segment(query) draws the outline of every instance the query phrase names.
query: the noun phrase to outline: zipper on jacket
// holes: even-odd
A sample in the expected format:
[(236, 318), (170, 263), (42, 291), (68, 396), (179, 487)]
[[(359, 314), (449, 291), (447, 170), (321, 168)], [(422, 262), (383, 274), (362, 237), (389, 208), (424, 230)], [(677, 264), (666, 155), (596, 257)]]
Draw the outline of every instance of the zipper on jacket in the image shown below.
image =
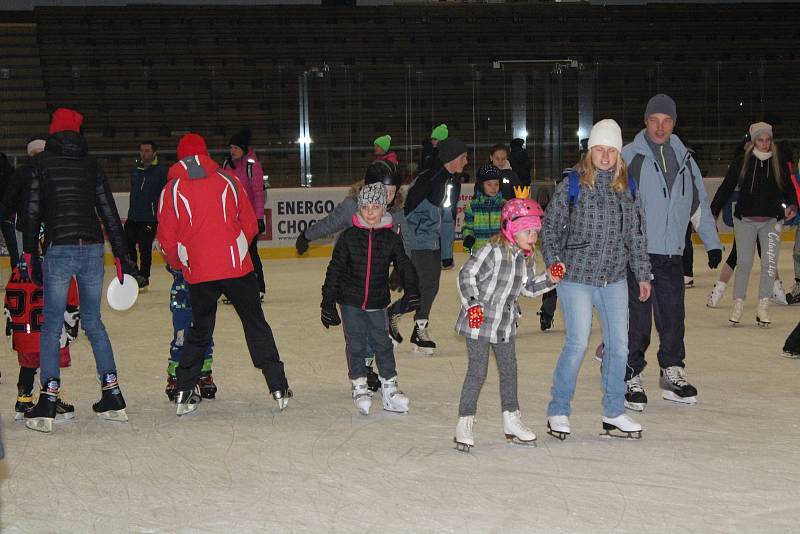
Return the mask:
[(372, 241), (373, 229), (370, 227), (368, 235), (368, 250), (367, 265), (365, 285), (365, 294), (364, 299), (362, 305), (362, 309), (366, 309), (369, 291), (371, 267)]

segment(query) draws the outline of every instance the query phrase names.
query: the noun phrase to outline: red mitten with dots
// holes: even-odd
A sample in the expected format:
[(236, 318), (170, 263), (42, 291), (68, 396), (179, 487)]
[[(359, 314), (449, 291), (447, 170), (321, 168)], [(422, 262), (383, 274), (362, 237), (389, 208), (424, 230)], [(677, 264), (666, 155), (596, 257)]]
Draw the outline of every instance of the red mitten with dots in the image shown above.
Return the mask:
[(468, 321), (469, 327), (475, 329), (479, 328), (483, 324), (484, 318), (483, 308), (479, 305), (474, 305), (468, 309), (467, 314)]

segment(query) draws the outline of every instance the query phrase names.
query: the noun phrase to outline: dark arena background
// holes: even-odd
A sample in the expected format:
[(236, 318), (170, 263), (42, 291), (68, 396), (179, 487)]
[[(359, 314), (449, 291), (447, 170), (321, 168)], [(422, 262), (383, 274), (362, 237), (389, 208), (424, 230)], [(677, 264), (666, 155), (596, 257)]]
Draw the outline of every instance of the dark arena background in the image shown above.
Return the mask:
[[(655, 321), (661, 324), (685, 312), (683, 337), (687, 380), (697, 389), (696, 404), (670, 398), (660, 372), (660, 331), (653, 327), (641, 384), (649, 398), (645, 410), (624, 412), (643, 426), (638, 440), (603, 437), (603, 376), (603, 325), (597, 305), (563, 441), (548, 433), (547, 409), (557, 363), (567, 341), (563, 286), (543, 297), (519, 298), (517, 316), (508, 300), (497, 305), (498, 314), (516, 323), (515, 351), (520, 416), (537, 436), (534, 447), (506, 429), (500, 397), (501, 375), (491, 355), (474, 422), (474, 448), (456, 440), (462, 390), (471, 356), (453, 325), (473, 303), (459, 294), (461, 268), (471, 259), (462, 239), (464, 212), (492, 145), (522, 139), (531, 163), (532, 198), (547, 207), (563, 170), (575, 164), (595, 122), (616, 119), (626, 145), (644, 128), (644, 110), (653, 95), (668, 93), (677, 104), (676, 134), (694, 153), (710, 201), (756, 122), (771, 123), (780, 153), (795, 164), (800, 156), (800, 2), (552, 1), (205, 1), (0, 0), (0, 150), (13, 166), (25, 168), (30, 137), (48, 132), (55, 109), (69, 107), (83, 114), (82, 135), (107, 174), (122, 224), (137, 223), (154, 260), (150, 277), (140, 276), (136, 304), (125, 312), (110, 307), (106, 289), (118, 278), (109, 242), (101, 269), (100, 229), (94, 242), (97, 278), (103, 273), (101, 314), (113, 351), (128, 422), (97, 418), (93, 404), (114, 388), (100, 389), (92, 345), (83, 329), (69, 346), (72, 368), (62, 370), (61, 400), (75, 407), (73, 420), (54, 419), (51, 433), (26, 428), (25, 414), (45, 393), (18, 387), (21, 359), (9, 341), (0, 352), (0, 527), (2, 533), (498, 533), (763, 534), (800, 532), (800, 328), (800, 256), (797, 227), (774, 222), (765, 256), (774, 260), (773, 300), (758, 294), (761, 268), (756, 255), (739, 322), (734, 321), (736, 279), (727, 263), (734, 238), (731, 201), (715, 220), (723, 251), (717, 267), (693, 228), (667, 210), (664, 218), (680, 232), (678, 249), (663, 254), (671, 267), (685, 259), (682, 285), (677, 266)], [(409, 401), (407, 414), (382, 404), (388, 383), (378, 382), (367, 417), (353, 401), (352, 338), (343, 339), (343, 326), (320, 323), (336, 304), (320, 302), (335, 244), (332, 232), (299, 251), (309, 228), (332, 213), (344, 221), (341, 241), (357, 223), (354, 185), (375, 159), (373, 141), (387, 133), (398, 158), (404, 200), (419, 170), (422, 147), (440, 123), (465, 144), (469, 160), (454, 204), (455, 255), (448, 263), (430, 252), (422, 281), (441, 280), (429, 318), (393, 315), (404, 340), (394, 348), (399, 388)], [(229, 243), (213, 258), (240, 270), (255, 257), (263, 260), (263, 312), (270, 325), (293, 397), (280, 387), (278, 399), (253, 364), (236, 306), (206, 295), (212, 309), (214, 400), (205, 397), (195, 413), (176, 416), (174, 351), (194, 320), (186, 283), (178, 291), (179, 272), (165, 269), (154, 218), (138, 222), (133, 214), (141, 143), (156, 142), (160, 163), (176, 167), (177, 144), (189, 131), (202, 134), (218, 164), (231, 153), (230, 141), (245, 126), (264, 171), (263, 225), (246, 246), (238, 237), (239, 266)], [(193, 241), (204, 251), (229, 223), (224, 187), (220, 221)], [(604, 264), (585, 271), (590, 278), (622, 255), (619, 239), (602, 240)], [(12, 283), (10, 264), (17, 256), (4, 244), (0, 248), (0, 288)], [(0, 203), (1, 244), (22, 238)], [(437, 344), (433, 356), (411, 350), (423, 329)], [(234, 278), (246, 281), (251, 312), (259, 309), (250, 272)], [(617, 225), (597, 217), (588, 231), (612, 233)], [(366, 266), (390, 247), (374, 247), (370, 228)], [(58, 219), (73, 207), (44, 206), (45, 218)], [(33, 317), (22, 326), (4, 322), (8, 332), (31, 334)], [(545, 271), (541, 240), (532, 256), (539, 276)], [(504, 273), (521, 286), (520, 261)], [(627, 315), (629, 325), (648, 321), (645, 312)], [(500, 228), (498, 204), (488, 223)], [(480, 271), (490, 280), (502, 267)], [(767, 300), (771, 323), (760, 316)], [(715, 230), (707, 213), (706, 237)]]

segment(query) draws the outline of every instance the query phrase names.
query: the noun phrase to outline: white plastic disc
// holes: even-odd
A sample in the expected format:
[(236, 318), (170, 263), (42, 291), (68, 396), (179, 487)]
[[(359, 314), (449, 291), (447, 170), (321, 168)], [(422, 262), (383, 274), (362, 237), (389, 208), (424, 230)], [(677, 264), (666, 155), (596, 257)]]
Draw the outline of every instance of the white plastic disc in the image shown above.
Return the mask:
[(107, 300), (110, 307), (117, 311), (124, 311), (130, 309), (135, 303), (138, 297), (139, 291), (138, 285), (134, 277), (128, 274), (123, 274), (124, 283), (120, 283), (115, 275), (107, 289)]

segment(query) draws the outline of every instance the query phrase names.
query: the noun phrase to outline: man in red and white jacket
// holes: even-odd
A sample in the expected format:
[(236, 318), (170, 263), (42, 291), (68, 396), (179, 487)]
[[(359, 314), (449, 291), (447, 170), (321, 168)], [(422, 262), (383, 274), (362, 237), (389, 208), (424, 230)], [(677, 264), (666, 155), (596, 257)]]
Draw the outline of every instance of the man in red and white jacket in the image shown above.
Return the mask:
[(262, 370), (271, 393), (282, 411), (292, 396), (270, 326), (266, 322), (260, 302), (258, 285), (247, 247), (259, 229), (249, 200), (239, 180), (221, 169), (209, 156), (205, 141), (200, 135), (189, 133), (181, 139), (177, 148), (178, 162), (169, 169), (167, 185), (162, 192), (159, 207), (157, 236), (166, 260), (172, 268), (182, 271), (189, 287), (193, 316), (193, 324), (185, 341), (183, 354), (177, 372), (177, 415), (194, 412), (201, 399), (197, 385), (200, 377), (204, 354), (213, 334), (218, 299), (223, 295), (230, 300), (242, 322), (249, 351), (255, 367)]

